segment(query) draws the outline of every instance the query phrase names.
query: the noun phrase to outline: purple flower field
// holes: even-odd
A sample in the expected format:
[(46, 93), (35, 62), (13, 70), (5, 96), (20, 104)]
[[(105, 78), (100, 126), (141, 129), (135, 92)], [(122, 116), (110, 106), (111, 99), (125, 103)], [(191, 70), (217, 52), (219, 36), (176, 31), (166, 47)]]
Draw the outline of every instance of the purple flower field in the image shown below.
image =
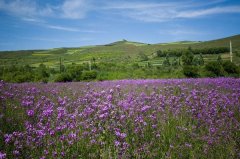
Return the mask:
[(204, 79), (183, 79), (161, 80), (127, 80), (83, 83), (85, 82), (73, 83), (58, 83), (42, 84), (38, 83), (10, 84), (0, 81), (0, 159), (11, 158), (88, 158), (162, 158), (240, 158), (240, 79), (228, 78), (220, 78), (214, 79), (206, 78)]

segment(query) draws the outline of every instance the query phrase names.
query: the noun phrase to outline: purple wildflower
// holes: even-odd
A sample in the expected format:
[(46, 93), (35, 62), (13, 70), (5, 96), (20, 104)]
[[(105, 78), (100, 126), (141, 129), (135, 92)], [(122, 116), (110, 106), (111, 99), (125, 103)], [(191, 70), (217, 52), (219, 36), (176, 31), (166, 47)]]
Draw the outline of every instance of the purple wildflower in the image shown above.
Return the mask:
[(5, 159), (6, 157), (6, 153), (4, 153), (0, 152), (0, 159)]
[(27, 115), (30, 117), (34, 116), (34, 110), (27, 110)]

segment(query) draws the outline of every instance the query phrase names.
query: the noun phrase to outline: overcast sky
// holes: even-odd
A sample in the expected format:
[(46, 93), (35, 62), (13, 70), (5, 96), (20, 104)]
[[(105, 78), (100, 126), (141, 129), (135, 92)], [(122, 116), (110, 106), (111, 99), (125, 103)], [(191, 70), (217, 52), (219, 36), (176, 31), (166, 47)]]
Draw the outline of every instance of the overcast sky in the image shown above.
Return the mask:
[(155, 43), (170, 42), (184, 40), (204, 41), (239, 34), (240, 22), (240, 0), (177, 0), (173, 1), (169, 0), (0, 0), (0, 50), (38, 49), (42, 49), (62, 47), (75, 47), (87, 45), (104, 44), (124, 39), (134, 41), (149, 43)]

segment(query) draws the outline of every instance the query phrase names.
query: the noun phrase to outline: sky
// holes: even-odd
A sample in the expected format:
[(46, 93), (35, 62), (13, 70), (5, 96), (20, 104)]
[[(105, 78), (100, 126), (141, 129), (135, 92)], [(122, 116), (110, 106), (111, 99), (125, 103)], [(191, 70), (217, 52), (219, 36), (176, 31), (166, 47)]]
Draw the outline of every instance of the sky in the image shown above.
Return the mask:
[(160, 43), (189, 40), (194, 41), (205, 41), (240, 34), (240, 0), (146, 0), (0, 0), (0, 50), (15, 50), (38, 49), (44, 49), (64, 47), (77, 47), (81, 46), (105, 44), (125, 39), (130, 41), (134, 41), (148, 43)]

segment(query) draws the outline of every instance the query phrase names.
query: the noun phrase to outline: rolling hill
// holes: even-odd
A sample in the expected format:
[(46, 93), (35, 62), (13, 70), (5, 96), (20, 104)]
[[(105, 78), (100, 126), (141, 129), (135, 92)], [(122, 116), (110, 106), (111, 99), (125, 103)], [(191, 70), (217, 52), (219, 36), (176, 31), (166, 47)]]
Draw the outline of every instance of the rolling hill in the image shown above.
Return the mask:
[[(19, 65), (28, 64), (32, 66), (37, 66), (42, 63), (50, 67), (56, 67), (59, 63), (59, 58), (63, 58), (64, 64), (70, 64), (74, 63), (78, 64), (86, 62), (94, 58), (98, 62), (114, 62), (125, 63), (138, 61), (137, 60), (139, 53), (144, 53), (151, 58), (155, 52), (159, 50), (174, 49), (180, 49), (187, 48), (190, 46), (195, 49), (200, 48), (225, 47), (229, 47), (229, 41), (232, 40), (233, 50), (240, 50), (240, 35), (233, 36), (215, 40), (201, 42), (199, 41), (184, 41), (168, 43), (150, 44), (129, 41), (125, 40), (119, 41), (104, 45), (87, 46), (83, 47), (75, 48), (58, 48), (46, 50), (32, 50), (10, 51), (0, 51), (0, 66), (13, 65)], [(239, 57), (233, 58), (237, 64), (240, 60)], [(223, 54), (223, 58), (228, 58), (228, 54)], [(209, 56), (205, 56), (205, 58), (216, 58)]]

